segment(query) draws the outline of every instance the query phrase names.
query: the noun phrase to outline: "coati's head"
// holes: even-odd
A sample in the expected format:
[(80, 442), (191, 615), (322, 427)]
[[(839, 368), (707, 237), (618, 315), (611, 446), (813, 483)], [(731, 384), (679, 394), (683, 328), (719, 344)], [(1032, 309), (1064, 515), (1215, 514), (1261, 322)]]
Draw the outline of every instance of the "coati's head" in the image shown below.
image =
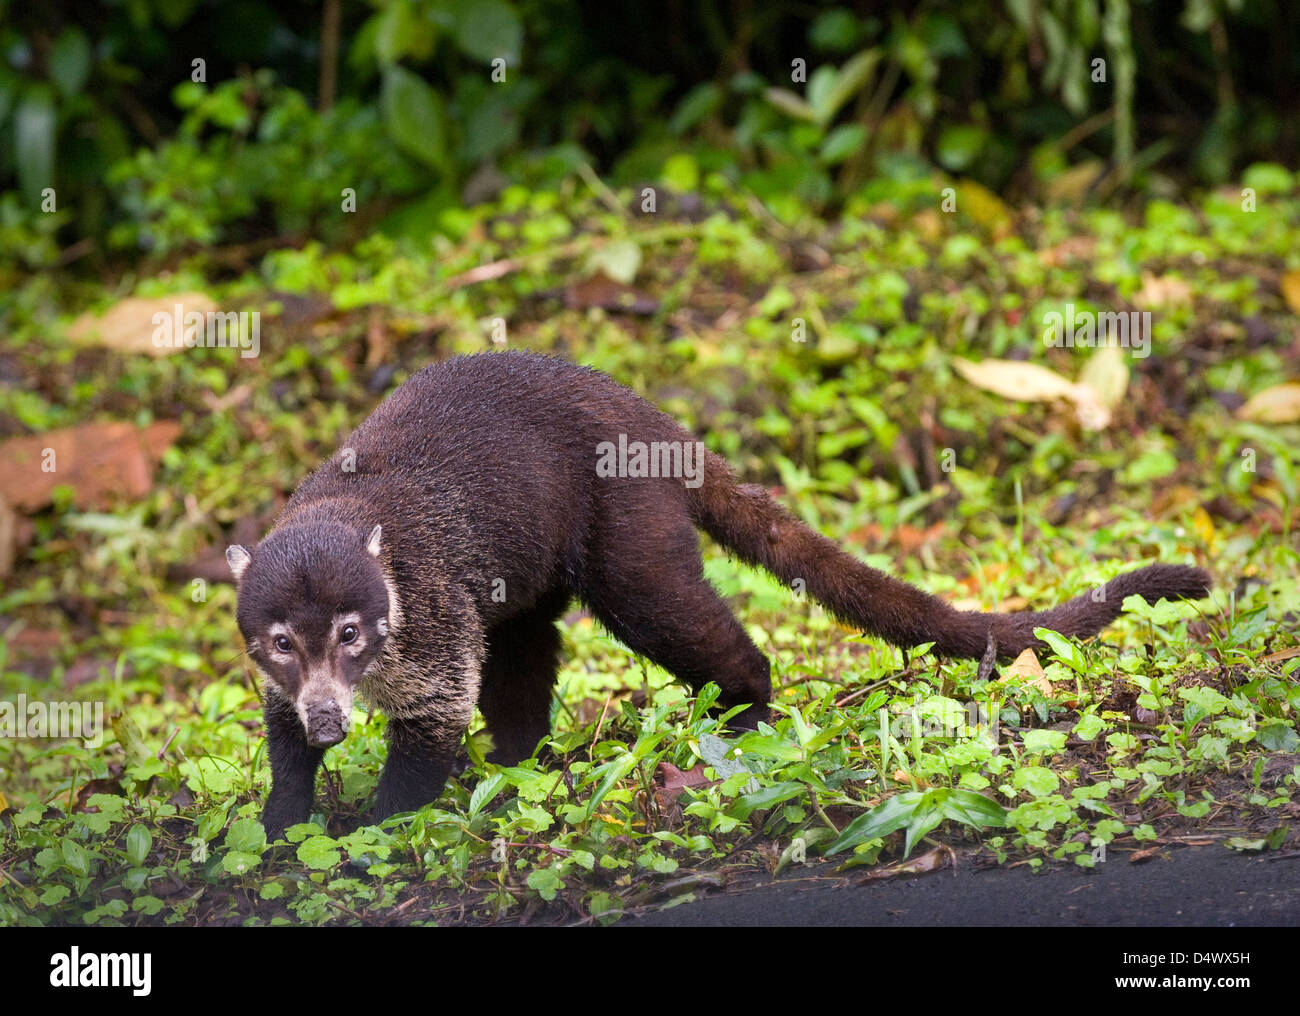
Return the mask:
[(226, 558), (238, 585), (237, 622), (254, 663), (296, 707), (310, 744), (321, 748), (343, 740), (349, 727), (354, 689), (368, 668), (378, 659), (397, 612), (379, 560), (383, 532), (377, 524), (368, 536), (340, 522), (293, 523), (273, 531), (251, 552), (238, 544), (227, 549)]

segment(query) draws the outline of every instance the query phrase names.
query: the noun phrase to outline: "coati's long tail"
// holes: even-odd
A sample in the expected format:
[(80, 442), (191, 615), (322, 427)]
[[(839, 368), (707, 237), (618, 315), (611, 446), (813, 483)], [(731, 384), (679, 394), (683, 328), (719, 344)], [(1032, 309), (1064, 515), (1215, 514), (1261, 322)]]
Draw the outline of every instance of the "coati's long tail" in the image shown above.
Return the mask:
[(1013, 658), (1028, 647), (1042, 648), (1032, 629), (1042, 626), (1076, 638), (1094, 635), (1120, 615), (1124, 598), (1136, 594), (1153, 603), (1160, 599), (1203, 598), (1211, 591), (1211, 577), (1205, 570), (1189, 566), (1156, 564), (1119, 575), (1096, 590), (1042, 612), (990, 613), (958, 611), (937, 597), (861, 563), (793, 517), (760, 486), (738, 484), (724, 460), (710, 453), (705, 461), (704, 484), (690, 491), (691, 510), (697, 525), (747, 563), (760, 566), (792, 586), (801, 579), (806, 594), (828, 607), (842, 621), (903, 648), (933, 642), (937, 655), (981, 659), (992, 651), (1002, 658)]

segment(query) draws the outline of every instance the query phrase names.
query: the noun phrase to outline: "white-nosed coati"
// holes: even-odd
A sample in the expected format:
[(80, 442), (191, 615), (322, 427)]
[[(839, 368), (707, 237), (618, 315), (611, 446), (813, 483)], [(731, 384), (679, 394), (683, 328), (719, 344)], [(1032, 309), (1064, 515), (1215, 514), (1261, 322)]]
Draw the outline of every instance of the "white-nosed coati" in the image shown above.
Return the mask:
[(787, 513), (762, 487), (739, 484), (726, 464), (670, 418), (605, 375), (558, 359), (510, 351), (452, 359), (420, 370), (378, 407), (331, 460), (300, 485), (270, 533), (252, 551), (232, 545), (226, 555), (238, 583), (238, 622), (252, 660), (265, 675), (265, 714), (273, 783), (263, 819), (272, 837), (309, 816), (316, 772), (326, 747), (345, 738), (355, 691), (387, 714), (390, 750), (377, 793), (376, 819), (433, 802), (444, 786), (477, 703), (494, 738), (493, 760), (511, 764), (529, 756), (546, 735), (561, 642), (555, 621), (574, 598), (584, 602), (613, 635), (696, 690), (711, 680), (721, 688), (720, 707), (750, 704), (733, 722), (745, 728), (768, 716), (769, 663), (703, 576), (697, 527), (744, 560), (802, 588), (847, 623), (904, 648), (932, 641), (939, 656), (1010, 658), (1038, 643), (1031, 631), (1040, 625), (1071, 636), (1092, 636), (1119, 614), (1125, 596), (1202, 598), (1209, 591), (1208, 573), (1190, 566), (1152, 565), (1116, 577), (1103, 590), (1040, 613), (996, 614), (958, 611), (932, 595), (864, 565)]

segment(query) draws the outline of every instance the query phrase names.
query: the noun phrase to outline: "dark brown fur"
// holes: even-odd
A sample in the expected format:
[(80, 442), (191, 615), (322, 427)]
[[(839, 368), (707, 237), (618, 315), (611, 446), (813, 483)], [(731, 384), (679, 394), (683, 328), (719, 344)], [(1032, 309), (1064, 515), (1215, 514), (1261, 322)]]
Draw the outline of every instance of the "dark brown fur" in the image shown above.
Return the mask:
[[(739, 485), (723, 459), (705, 454), (702, 485), (692, 488), (680, 478), (601, 477), (595, 470), (601, 442), (685, 442), (697, 440), (671, 419), (603, 374), (555, 359), (518, 352), (452, 359), (423, 369), (393, 393), (355, 432), (331, 461), (302, 483), (269, 536), (251, 552), (230, 549), (239, 584), (239, 622), (253, 658), (269, 679), (266, 716), (274, 785), (264, 820), (272, 834), (309, 815), (313, 775), (331, 735), (303, 732), (335, 700), (302, 690), (316, 681), (352, 686), (389, 715), (390, 752), (375, 807), (379, 818), (437, 799), (477, 703), (485, 717), (502, 763), (526, 758), (549, 732), (549, 708), (561, 646), (554, 622), (572, 599), (582, 600), (613, 635), (696, 690), (711, 680), (721, 687), (720, 705), (750, 704), (737, 723), (751, 727), (767, 715), (770, 664), (702, 574), (697, 527), (742, 558), (805, 590), (846, 622), (903, 647), (934, 641), (938, 655), (968, 657), (1011, 656), (1036, 643), (1031, 629), (1042, 625), (1072, 636), (1093, 635), (1118, 615), (1124, 596), (1199, 597), (1208, 593), (1209, 576), (1195, 567), (1156, 565), (1120, 575), (1101, 590), (1039, 614), (960, 613), (929, 594), (867, 567), (787, 514), (761, 487)], [(294, 652), (272, 659), (266, 646), (271, 625), (296, 619)], [(340, 644), (339, 617), (359, 615), (364, 650), (350, 656)]]

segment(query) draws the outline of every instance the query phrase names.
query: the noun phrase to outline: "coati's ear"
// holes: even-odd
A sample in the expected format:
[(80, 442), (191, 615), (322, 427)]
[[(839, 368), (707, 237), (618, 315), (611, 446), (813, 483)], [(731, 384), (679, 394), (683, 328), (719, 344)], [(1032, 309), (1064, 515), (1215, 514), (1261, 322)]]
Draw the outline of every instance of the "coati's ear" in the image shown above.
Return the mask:
[(366, 543), (366, 549), (371, 556), (378, 558), (380, 553), (381, 546), (382, 526), (377, 524), (368, 536)]
[(251, 556), (248, 550), (240, 545), (232, 545), (227, 548), (225, 555), (227, 562), (237, 584), (251, 561)]

